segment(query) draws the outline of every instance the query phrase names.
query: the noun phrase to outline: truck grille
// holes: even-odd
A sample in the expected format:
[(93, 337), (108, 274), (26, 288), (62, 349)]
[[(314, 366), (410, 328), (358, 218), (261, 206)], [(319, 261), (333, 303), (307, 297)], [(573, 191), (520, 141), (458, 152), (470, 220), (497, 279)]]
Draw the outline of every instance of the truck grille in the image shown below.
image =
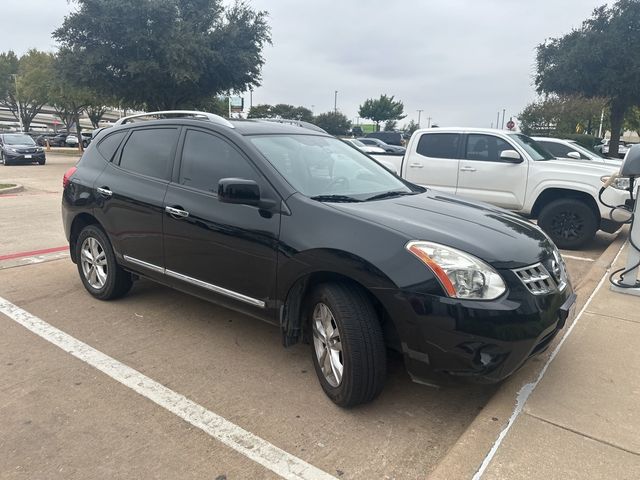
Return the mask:
[(550, 293), (556, 290), (558, 286), (553, 278), (541, 262), (530, 266), (514, 270), (513, 271), (532, 294), (537, 295), (542, 295)]

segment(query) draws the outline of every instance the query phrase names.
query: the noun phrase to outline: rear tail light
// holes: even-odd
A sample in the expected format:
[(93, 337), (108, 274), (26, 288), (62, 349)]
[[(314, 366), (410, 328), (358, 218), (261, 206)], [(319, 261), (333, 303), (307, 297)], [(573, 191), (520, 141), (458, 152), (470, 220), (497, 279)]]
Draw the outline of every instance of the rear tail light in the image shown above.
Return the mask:
[(77, 167), (74, 166), (67, 170), (63, 177), (63, 189), (66, 189), (70, 183), (72, 175), (76, 172), (77, 168)]

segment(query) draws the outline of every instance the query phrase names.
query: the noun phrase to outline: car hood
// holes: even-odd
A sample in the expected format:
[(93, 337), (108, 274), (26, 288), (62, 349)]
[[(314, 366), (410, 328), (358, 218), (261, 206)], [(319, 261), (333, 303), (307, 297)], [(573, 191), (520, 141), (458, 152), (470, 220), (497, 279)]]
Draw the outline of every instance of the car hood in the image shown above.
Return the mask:
[(595, 175), (609, 175), (621, 166), (621, 161), (617, 161), (613, 159), (610, 161), (590, 160), (583, 160), (560, 158), (556, 158), (551, 160), (546, 160), (546, 162), (553, 162), (553, 164), (575, 169), (580, 171), (580, 173), (591, 173)]
[(397, 231), (403, 234), (406, 240), (419, 240), (430, 241), (456, 248), (472, 254), (497, 268), (515, 268), (533, 264), (542, 261), (550, 256), (555, 248), (546, 235), (535, 225), (523, 218), (507, 211), (489, 205), (471, 201), (430, 189), (426, 193), (359, 203), (334, 203), (328, 204), (340, 211)]

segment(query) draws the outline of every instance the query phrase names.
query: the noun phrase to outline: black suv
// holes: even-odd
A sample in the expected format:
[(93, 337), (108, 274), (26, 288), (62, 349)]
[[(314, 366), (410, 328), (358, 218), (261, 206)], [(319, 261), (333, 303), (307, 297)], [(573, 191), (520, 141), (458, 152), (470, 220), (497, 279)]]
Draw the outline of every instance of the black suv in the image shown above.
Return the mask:
[(88, 292), (100, 300), (114, 299), (127, 293), (139, 275), (279, 325), (285, 347), (300, 341), (309, 342), (317, 375), (324, 391), (338, 405), (349, 406), (371, 400), (381, 391), (385, 379), (387, 347), (402, 352), (412, 379), (430, 381), (441, 374), (498, 381), (510, 375), (530, 357), (544, 350), (570, 315), (575, 298), (558, 250), (540, 229), (512, 213), (413, 185), (390, 173), (376, 161), (327, 134), (298, 126), (251, 120), (231, 122), (211, 114), (181, 112), (184, 117), (131, 122), (131, 116), (98, 133), (78, 163), (63, 176), (63, 222), (73, 261)]

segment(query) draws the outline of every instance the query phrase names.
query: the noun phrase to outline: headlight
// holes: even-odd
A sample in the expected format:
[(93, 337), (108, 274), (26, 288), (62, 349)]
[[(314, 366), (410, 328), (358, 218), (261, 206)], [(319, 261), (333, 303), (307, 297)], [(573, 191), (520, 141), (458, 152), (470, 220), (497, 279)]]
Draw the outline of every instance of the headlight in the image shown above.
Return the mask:
[(6, 148), (6, 149), (8, 152), (17, 153), (17, 149), (9, 147)]
[(40, 147), (38, 147), (37, 150), (37, 152), (43, 152), (44, 150), (44, 148)]
[(469, 254), (450, 247), (430, 242), (420, 241), (411, 241), (404, 247), (433, 271), (449, 297), (465, 299), (474, 299), (489, 300), (497, 298), (507, 290), (502, 278), (493, 268), (481, 260)]
[[(626, 177), (617, 177), (610, 186), (616, 189), (623, 190), (628, 190), (630, 187), (630, 179)], [(605, 183), (609, 180), (610, 176), (604, 176), (600, 178), (602, 182)]]

